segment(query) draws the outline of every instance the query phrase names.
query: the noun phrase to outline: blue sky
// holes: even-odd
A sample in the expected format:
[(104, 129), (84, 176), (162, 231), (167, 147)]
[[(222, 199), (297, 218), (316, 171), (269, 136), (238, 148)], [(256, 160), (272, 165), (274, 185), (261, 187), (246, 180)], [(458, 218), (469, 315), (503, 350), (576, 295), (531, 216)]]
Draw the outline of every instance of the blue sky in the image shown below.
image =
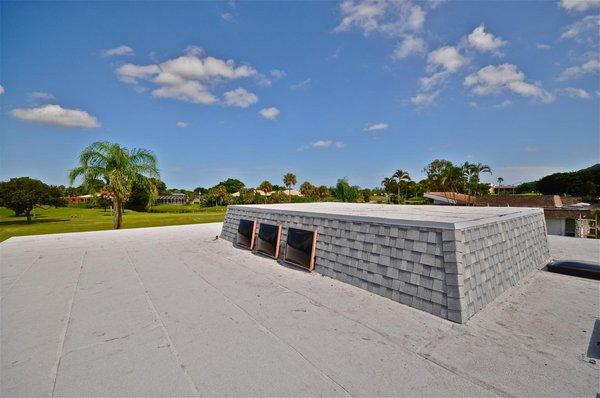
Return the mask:
[(266, 179), (279, 184), (284, 172), (293, 171), (300, 181), (331, 185), (341, 176), (360, 186), (375, 186), (397, 168), (407, 169), (415, 179), (422, 178), (422, 167), (434, 158), (487, 163), (494, 169), (490, 181), (499, 176), (514, 184), (554, 172), (582, 168), (600, 161), (599, 1), (519, 2), (384, 2), (359, 0), (336, 2), (1, 2), (0, 126), (0, 179), (27, 175), (55, 184), (66, 184), (69, 169), (75, 166), (78, 153), (92, 141), (107, 140), (156, 152), (163, 179), (169, 187), (189, 188), (210, 186), (227, 177), (239, 178), (251, 187)]

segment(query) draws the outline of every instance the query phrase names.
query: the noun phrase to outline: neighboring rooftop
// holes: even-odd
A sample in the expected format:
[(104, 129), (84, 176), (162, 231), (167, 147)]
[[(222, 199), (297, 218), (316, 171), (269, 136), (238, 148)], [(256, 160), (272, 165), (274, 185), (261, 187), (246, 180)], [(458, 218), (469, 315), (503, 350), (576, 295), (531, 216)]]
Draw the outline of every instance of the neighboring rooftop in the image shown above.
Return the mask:
[[(197, 225), (11, 238), (0, 245), (1, 307), (0, 396), (180, 396), (184, 395), (305, 396), (399, 396), (593, 396), (598, 391), (599, 353), (600, 328), (598, 294), (599, 282), (537, 270), (461, 326), (332, 279), (282, 266), (271, 260), (233, 247), (229, 242), (213, 239), (221, 231), (221, 224)], [(597, 261), (600, 255), (600, 241), (550, 236), (552, 256)]]
[(323, 215), (330, 216), (335, 215), (336, 218), (348, 220), (355, 219), (377, 221), (394, 224), (428, 226), (442, 228), (452, 228), (492, 221), (505, 217), (517, 216), (539, 211), (538, 209), (495, 207), (476, 207), (421, 205), (404, 205), (347, 203), (335, 202), (319, 202), (315, 203), (277, 204), (249, 205), (236, 205), (232, 207), (250, 208), (262, 211), (316, 216)]

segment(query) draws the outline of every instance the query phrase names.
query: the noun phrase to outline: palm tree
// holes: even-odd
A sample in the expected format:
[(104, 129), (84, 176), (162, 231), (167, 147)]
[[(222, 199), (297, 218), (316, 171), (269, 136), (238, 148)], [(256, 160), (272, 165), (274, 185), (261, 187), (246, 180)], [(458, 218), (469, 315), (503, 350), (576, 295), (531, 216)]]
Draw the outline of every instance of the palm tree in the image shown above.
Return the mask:
[(411, 181), (411, 179), (408, 172), (404, 171), (405, 170), (398, 169), (393, 175), (393, 176), (397, 181), (397, 189), (398, 201), (400, 197), (400, 191), (402, 183), (405, 182)]
[(474, 176), (477, 180), (479, 182), (481, 173), (487, 173), (492, 174), (492, 172), (490, 166), (480, 163), (476, 163), (478, 164), (471, 164), (471, 169)]
[(331, 194), (329, 188), (323, 185), (322, 185), (317, 188), (316, 189), (316, 193), (320, 200), (322, 200)]
[[(386, 177), (381, 182), (385, 190), (388, 194), (394, 191), (396, 188), (397, 183), (395, 179), (394, 178)], [(390, 196), (388, 195), (388, 202), (390, 202)]]
[(497, 180), (499, 186), (502, 185), (502, 184), (504, 180), (502, 177), (498, 177)]
[(258, 189), (263, 191), (265, 194), (265, 203), (267, 202), (267, 198), (270, 192), (272, 192), (273, 188), (271, 183), (269, 181), (265, 180), (259, 185)]
[(149, 178), (159, 178), (156, 156), (151, 152), (144, 149), (128, 149), (117, 144), (104, 141), (91, 143), (80, 155), (80, 165), (72, 170), (69, 175), (71, 185), (78, 177), (82, 177), (84, 186), (89, 186), (95, 179), (102, 179), (105, 184), (102, 191), (110, 194), (113, 203), (114, 219), (114, 229), (121, 229), (122, 223), (123, 207), (131, 195), (133, 184), (137, 183), (150, 193), (149, 198), (149, 204), (155, 200), (158, 190)]
[(307, 181), (306, 181), (301, 184), (300, 189), (300, 193), (306, 197), (312, 197), (315, 195), (315, 191), (316, 187), (309, 182)]
[(283, 177), (283, 182), (285, 186), (286, 186), (288, 190), (288, 195), (291, 202), (291, 187), (294, 186), (297, 182), (296, 176), (292, 173), (286, 173)]

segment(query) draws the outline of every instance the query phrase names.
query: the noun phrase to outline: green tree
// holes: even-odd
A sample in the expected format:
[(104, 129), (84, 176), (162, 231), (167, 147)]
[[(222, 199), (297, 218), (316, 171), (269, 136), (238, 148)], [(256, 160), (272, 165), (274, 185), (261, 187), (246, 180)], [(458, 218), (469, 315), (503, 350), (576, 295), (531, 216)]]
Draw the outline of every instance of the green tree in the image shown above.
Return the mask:
[(130, 197), (134, 183), (139, 183), (150, 193), (148, 202), (150, 205), (158, 193), (150, 178), (159, 178), (156, 156), (146, 149), (128, 149), (117, 144), (104, 141), (91, 143), (81, 154), (79, 159), (80, 165), (72, 170), (69, 175), (71, 184), (81, 176), (85, 184), (97, 179), (102, 179), (105, 183), (104, 189), (112, 194), (114, 218), (114, 228), (119, 230), (122, 226), (123, 207)]
[(381, 182), (382, 186), (383, 186), (388, 198), (388, 203), (390, 203), (391, 198), (391, 194), (392, 194), (396, 191), (398, 187), (398, 183), (397, 182), (394, 178), (386, 177)]
[(227, 193), (232, 194), (238, 192), (243, 188), (245, 187), (245, 184), (241, 181), (237, 179), (232, 178), (228, 178), (227, 180), (219, 182), (216, 186), (222, 186), (226, 188), (227, 192)]
[(362, 197), (364, 203), (369, 203), (371, 199), (372, 194), (372, 190), (370, 189), (366, 188), (360, 190), (360, 194)]
[(290, 197), (287, 195), (282, 191), (276, 191), (271, 194), (271, 199), (273, 203), (282, 203), (288, 201)]
[(316, 194), (319, 199), (322, 200), (330, 196), (330, 192), (329, 188), (324, 185), (322, 185), (316, 188)]
[(283, 177), (283, 182), (286, 187), (288, 191), (288, 195), (290, 198), (290, 202), (291, 200), (291, 187), (293, 187), (297, 182), (296, 176), (292, 173), (287, 172)]
[(254, 204), (255, 202), (255, 190), (253, 189), (242, 188), (239, 192), (240, 192), (240, 194), (238, 198), (240, 204)]
[(343, 179), (338, 179), (335, 187), (331, 189), (332, 192), (335, 198), (343, 202), (356, 202), (359, 196), (359, 188), (355, 186), (351, 186), (348, 182), (346, 178), (341, 178)]
[(403, 170), (399, 169), (393, 174), (393, 178), (395, 178), (397, 182), (397, 194), (399, 199), (400, 197), (404, 198), (404, 195), (401, 196), (401, 190), (402, 186), (411, 181), (411, 179), (409, 173)]
[(272, 185), (269, 181), (265, 180), (263, 181), (262, 181), (258, 188), (260, 190), (264, 192), (265, 194), (264, 199), (266, 204), (269, 194), (273, 191), (273, 187)]
[(309, 182), (307, 181), (306, 181), (301, 184), (300, 189), (300, 193), (306, 197), (310, 198), (315, 196), (315, 191), (316, 187)]
[(159, 179), (155, 178), (149, 178), (147, 181), (155, 187), (155, 193), (151, 190), (147, 189), (147, 183), (142, 181), (134, 181), (129, 199), (124, 206), (127, 209), (131, 209), (139, 211), (143, 211), (148, 209), (155, 204), (157, 195), (169, 195), (172, 193), (167, 190), (165, 183)]
[(212, 188), (210, 188), (205, 196), (205, 205), (208, 206), (222, 205), (227, 203), (227, 199), (228, 193), (226, 187), (222, 185), (219, 185)]
[(193, 190), (193, 192), (197, 195), (203, 195), (207, 193), (208, 191), (209, 190), (203, 187), (198, 187)]
[(47, 185), (41, 181), (27, 177), (20, 177), (18, 178), (13, 178), (5, 182), (0, 182), (0, 205), (8, 208), (14, 211), (16, 215), (24, 214), (27, 218), (27, 222), (31, 222), (31, 213), (34, 208), (42, 206), (64, 206), (65, 202), (62, 197), (62, 193), (59, 187)]

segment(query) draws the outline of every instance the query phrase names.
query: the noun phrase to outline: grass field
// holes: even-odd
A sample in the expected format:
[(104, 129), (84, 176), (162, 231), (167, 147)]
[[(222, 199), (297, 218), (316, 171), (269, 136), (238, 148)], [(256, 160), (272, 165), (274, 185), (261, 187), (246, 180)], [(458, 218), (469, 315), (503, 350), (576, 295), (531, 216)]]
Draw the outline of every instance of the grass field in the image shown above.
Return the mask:
[[(111, 212), (100, 209), (91, 209), (70, 207), (39, 209), (35, 210), (36, 218), (28, 224), (25, 217), (15, 217), (13, 211), (0, 207), (0, 242), (14, 236), (90, 231), (109, 230), (113, 228), (113, 221)], [(123, 228), (133, 228), (178, 225), (200, 223), (223, 222), (226, 207), (203, 208), (196, 206), (197, 211), (176, 213), (172, 212), (149, 213), (126, 210), (123, 219)], [(160, 210), (168, 212), (166, 208)]]

